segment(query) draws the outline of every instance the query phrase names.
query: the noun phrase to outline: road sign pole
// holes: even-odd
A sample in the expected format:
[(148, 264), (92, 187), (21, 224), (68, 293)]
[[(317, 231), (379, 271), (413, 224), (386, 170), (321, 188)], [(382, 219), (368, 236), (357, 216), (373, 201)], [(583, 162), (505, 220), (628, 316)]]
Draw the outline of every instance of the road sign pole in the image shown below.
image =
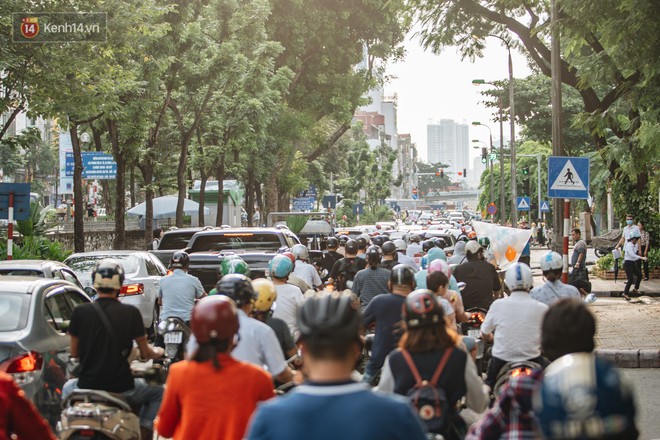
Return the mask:
[(8, 218), (8, 228), (7, 251), (7, 260), (13, 260), (13, 231), (14, 209), (14, 193), (10, 191), (9, 195)]
[(570, 199), (564, 199), (564, 211), (563, 234), (563, 262), (562, 281), (566, 284), (568, 282), (569, 258), (568, 260), (569, 245), (570, 219)]

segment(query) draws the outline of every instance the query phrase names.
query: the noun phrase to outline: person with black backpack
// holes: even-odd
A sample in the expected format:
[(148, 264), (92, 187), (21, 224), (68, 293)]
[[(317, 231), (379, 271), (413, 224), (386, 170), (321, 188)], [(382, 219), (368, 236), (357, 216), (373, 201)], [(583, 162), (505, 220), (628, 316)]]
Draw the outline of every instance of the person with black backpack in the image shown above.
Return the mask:
[(468, 429), (458, 412), (457, 403), (464, 395), (468, 407), (477, 412), (483, 412), (488, 406), (488, 395), (480, 378), (477, 374), (476, 367), (470, 356), (457, 347), (459, 336), (445, 325), (443, 309), (434, 293), (426, 289), (420, 289), (410, 293), (406, 298), (401, 312), (405, 331), (399, 342), (399, 349), (391, 353), (386, 360), (377, 390), (384, 392), (391, 392), (409, 397), (414, 408), (431, 433), (441, 434), (447, 440), (462, 439)]
[(357, 256), (358, 250), (358, 244), (355, 240), (349, 239), (344, 246), (345, 250), (346, 256), (335, 263), (327, 283), (335, 286), (335, 290), (341, 291), (351, 288), (354, 278), (358, 271), (364, 269), (367, 265), (366, 260)]

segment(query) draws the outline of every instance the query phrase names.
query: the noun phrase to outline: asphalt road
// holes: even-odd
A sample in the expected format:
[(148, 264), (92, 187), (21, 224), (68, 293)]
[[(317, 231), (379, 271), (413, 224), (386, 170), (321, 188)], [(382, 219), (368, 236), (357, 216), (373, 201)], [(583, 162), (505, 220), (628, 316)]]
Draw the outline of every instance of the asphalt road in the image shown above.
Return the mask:
[(637, 414), (637, 426), (640, 432), (639, 440), (655, 440), (660, 439), (660, 397), (658, 393), (660, 389), (660, 369), (622, 369), (623, 376), (629, 381), (633, 388), (636, 402)]

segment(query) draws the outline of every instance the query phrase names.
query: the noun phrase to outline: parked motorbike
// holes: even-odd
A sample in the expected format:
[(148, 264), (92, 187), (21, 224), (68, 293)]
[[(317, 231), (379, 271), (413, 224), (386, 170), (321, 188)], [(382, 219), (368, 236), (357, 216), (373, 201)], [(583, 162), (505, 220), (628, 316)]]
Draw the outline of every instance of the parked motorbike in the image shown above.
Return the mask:
[(611, 253), (615, 248), (617, 244), (620, 240), (622, 235), (622, 230), (612, 230), (606, 234), (599, 236), (593, 237), (591, 243), (594, 248), (595, 255), (598, 257), (601, 257)]
[(174, 317), (170, 317), (158, 323), (158, 333), (163, 337), (165, 352), (165, 359), (164, 366), (166, 370), (171, 364), (179, 361), (185, 359), (185, 348), (191, 334), (191, 330), (182, 319)]
[[(141, 440), (141, 434), (139, 418), (122, 395), (99, 390), (85, 389), (76, 389), (63, 402), (63, 409), (56, 427), (59, 440)], [(160, 364), (148, 362), (135, 367), (132, 364), (132, 372), (135, 377), (143, 377), (147, 382), (155, 384), (163, 384), (165, 380), (165, 374)]]

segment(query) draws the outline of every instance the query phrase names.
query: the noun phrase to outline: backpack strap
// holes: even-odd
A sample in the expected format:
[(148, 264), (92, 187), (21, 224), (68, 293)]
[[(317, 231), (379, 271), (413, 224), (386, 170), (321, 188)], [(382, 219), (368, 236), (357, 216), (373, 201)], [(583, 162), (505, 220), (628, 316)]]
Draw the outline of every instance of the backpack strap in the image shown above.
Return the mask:
[(403, 357), (415, 379), (416, 383), (416, 387), (422, 384), (423, 380), (408, 351), (404, 349), (399, 350), (401, 351)]
[(453, 347), (448, 347), (443, 355), (439, 364), (434, 373), (430, 382), (433, 386), (437, 386), (437, 382), (449, 358), (453, 351)]

